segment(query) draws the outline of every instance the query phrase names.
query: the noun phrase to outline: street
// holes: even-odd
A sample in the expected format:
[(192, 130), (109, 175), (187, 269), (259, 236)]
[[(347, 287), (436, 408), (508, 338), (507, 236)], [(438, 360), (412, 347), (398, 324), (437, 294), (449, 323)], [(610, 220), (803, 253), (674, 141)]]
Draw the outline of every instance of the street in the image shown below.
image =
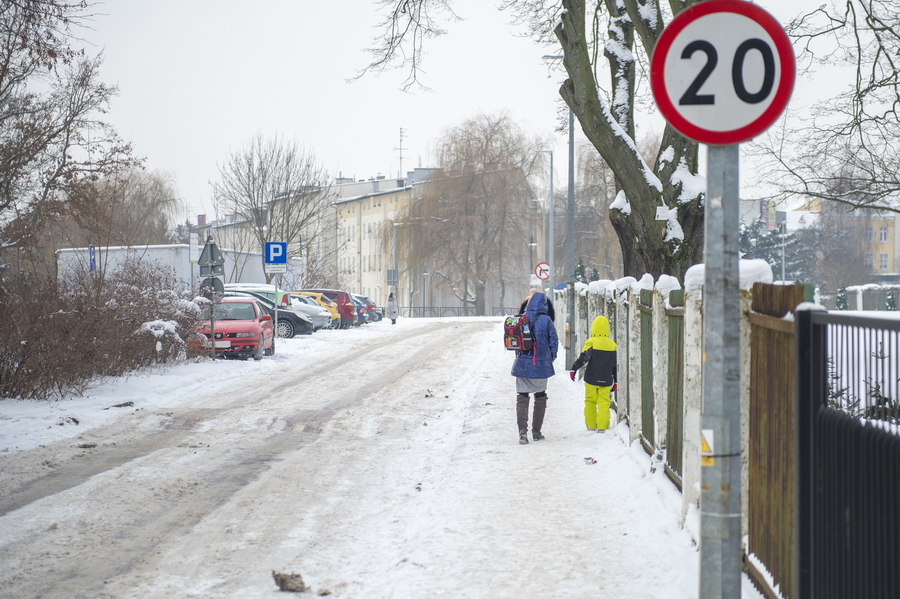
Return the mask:
[[(279, 597), (271, 571), (300, 573), (312, 592), (338, 597), (617, 597), (678, 599), (697, 596), (697, 551), (689, 533), (678, 525), (678, 492), (636, 447), (623, 442), (625, 427), (601, 435), (582, 430), (581, 387), (559, 374), (551, 380), (544, 441), (519, 446), (515, 428), (512, 353), (503, 349), (500, 319), (402, 319), (394, 328), (387, 321), (350, 331), (324, 331), (311, 338), (283, 341), (275, 357), (259, 362), (200, 362), (134, 381), (130, 387), (135, 407), (71, 438), (17, 452), (0, 452), (0, 597)], [(154, 386), (187, 372), (194, 383), (167, 392), (169, 407), (141, 399)]]

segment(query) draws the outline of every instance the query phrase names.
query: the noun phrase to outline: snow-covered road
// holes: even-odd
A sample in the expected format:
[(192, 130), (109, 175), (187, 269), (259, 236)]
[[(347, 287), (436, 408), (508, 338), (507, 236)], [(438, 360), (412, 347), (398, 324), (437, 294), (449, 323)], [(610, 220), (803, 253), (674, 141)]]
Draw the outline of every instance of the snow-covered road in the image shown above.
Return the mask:
[[(0, 597), (228, 597), (281, 597), (271, 571), (300, 573), (313, 592), (341, 598), (520, 597), (684, 599), (697, 596), (698, 554), (690, 534), (678, 525), (679, 495), (660, 471), (650, 473), (650, 461), (638, 446), (628, 446), (625, 426), (604, 435), (586, 432), (582, 423), (581, 386), (560, 375), (551, 379), (544, 441), (520, 447), (515, 426), (512, 354), (503, 350), (500, 319), (401, 319), (396, 327), (384, 322), (349, 331), (322, 331), (313, 336), (281, 341), (276, 355), (259, 362), (207, 361), (105, 383), (84, 397), (52, 403), (0, 401)], [(745, 581), (744, 597), (758, 597)], [(109, 408), (130, 401), (133, 407)]]

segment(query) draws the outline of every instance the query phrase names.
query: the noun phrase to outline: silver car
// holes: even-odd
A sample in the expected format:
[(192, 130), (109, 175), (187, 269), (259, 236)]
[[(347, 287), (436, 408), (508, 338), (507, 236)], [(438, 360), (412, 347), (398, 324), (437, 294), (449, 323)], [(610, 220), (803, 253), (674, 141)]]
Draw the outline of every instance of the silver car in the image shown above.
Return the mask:
[(313, 323), (314, 329), (317, 330), (330, 327), (332, 324), (332, 316), (328, 309), (323, 307), (312, 297), (299, 294), (291, 294), (290, 297), (292, 304), (292, 308), (307, 315)]

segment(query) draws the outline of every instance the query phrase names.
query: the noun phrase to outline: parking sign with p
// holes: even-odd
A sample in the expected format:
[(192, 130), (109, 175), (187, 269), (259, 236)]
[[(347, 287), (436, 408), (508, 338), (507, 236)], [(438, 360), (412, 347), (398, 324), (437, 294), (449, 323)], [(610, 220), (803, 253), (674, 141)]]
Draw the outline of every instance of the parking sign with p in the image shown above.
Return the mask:
[(284, 242), (266, 242), (265, 247), (265, 264), (286, 264), (287, 260), (287, 244)]

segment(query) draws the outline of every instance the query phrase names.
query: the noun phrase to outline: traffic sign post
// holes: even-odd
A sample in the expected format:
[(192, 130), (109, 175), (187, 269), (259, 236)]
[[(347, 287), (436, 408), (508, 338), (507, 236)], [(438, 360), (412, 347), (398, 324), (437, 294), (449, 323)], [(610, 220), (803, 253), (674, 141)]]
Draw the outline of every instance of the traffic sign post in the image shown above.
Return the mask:
[(706, 0), (679, 13), (661, 34), (651, 57), (651, 87), (659, 109), (670, 125), (687, 137), (708, 145), (704, 259), (705, 265), (703, 335), (704, 354), (701, 421), (704, 444), (701, 459), (700, 599), (741, 596), (741, 495), (739, 291), (739, 144), (760, 134), (774, 122), (785, 109), (793, 88), (796, 67), (790, 42), (780, 24), (767, 12), (744, 0)]
[(201, 292), (208, 290), (213, 294), (221, 294), (224, 290), (223, 281), (219, 278), (224, 276), (224, 258), (217, 246), (213, 237), (208, 235), (206, 242), (199, 256), (198, 261), (200, 268), (200, 276), (205, 278), (200, 286)]
[[(264, 257), (265, 262), (264, 269), (266, 274), (281, 274), (286, 273), (287, 261), (287, 242), (265, 242)], [(275, 277), (275, 290), (276, 290), (274, 302), (275, 307), (274, 312), (274, 319), (275, 335), (273, 338), (273, 351), (278, 328), (278, 290), (280, 286), (281, 276)]]
[(539, 262), (535, 267), (534, 273), (537, 278), (543, 281), (548, 280), (550, 276), (550, 268), (548, 262)]
[(200, 292), (211, 300), (210, 311), (210, 344), (211, 357), (215, 359), (215, 341), (216, 337), (215, 326), (215, 309), (219, 299), (224, 292), (224, 286), (222, 281), (219, 277), (224, 276), (224, 259), (212, 235), (208, 234), (205, 244), (199, 256), (200, 272), (201, 277), (205, 277), (200, 286)]

